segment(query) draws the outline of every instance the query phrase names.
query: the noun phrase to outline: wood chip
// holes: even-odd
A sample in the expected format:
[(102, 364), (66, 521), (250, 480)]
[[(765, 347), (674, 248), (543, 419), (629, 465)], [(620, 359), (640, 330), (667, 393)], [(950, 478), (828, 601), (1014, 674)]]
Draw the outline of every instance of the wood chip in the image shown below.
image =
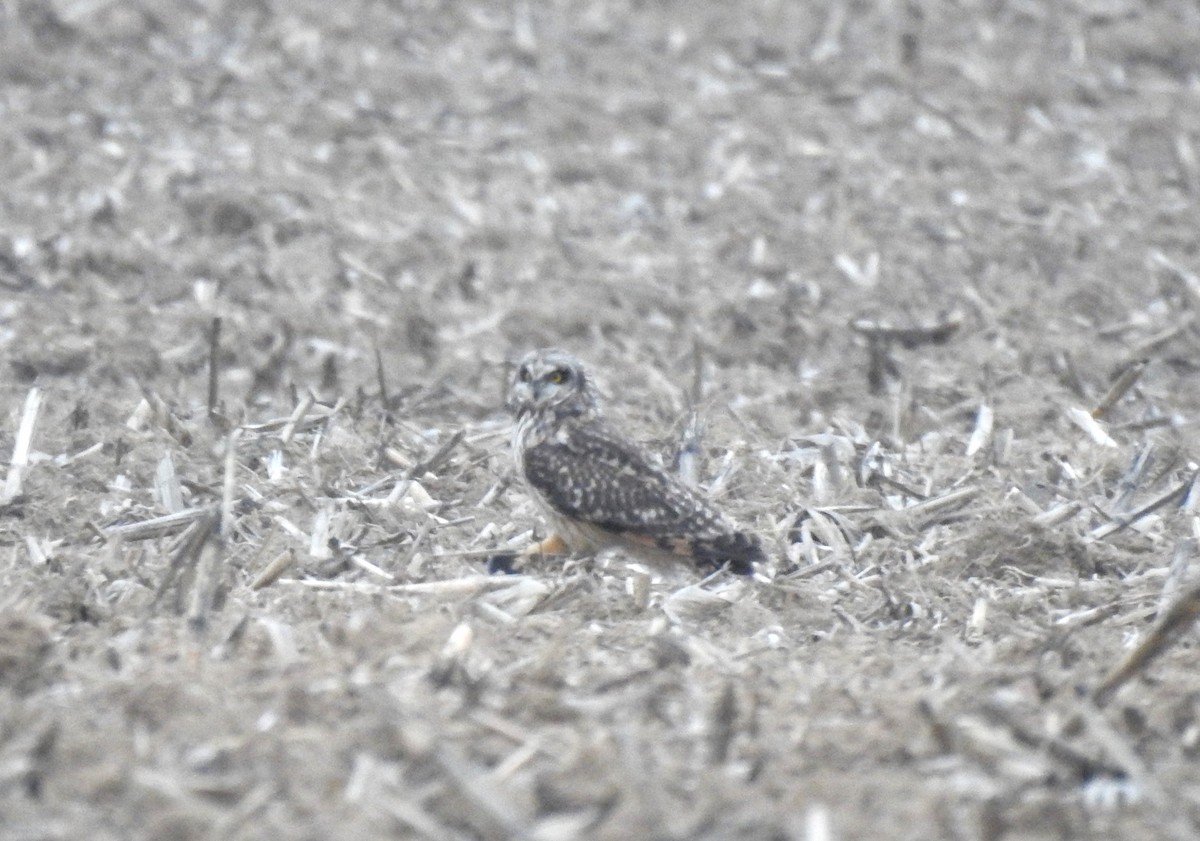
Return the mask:
[(13, 500), (22, 493), (24, 475), (30, 463), (30, 454), (33, 437), (42, 401), (42, 391), (34, 386), (27, 394), (17, 432), (8, 472), (0, 500), (0, 504)]

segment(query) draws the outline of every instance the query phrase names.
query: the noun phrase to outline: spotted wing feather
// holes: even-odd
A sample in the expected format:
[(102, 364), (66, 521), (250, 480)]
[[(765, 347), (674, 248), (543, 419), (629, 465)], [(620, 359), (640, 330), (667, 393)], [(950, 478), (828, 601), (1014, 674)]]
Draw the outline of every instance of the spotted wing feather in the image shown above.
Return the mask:
[(706, 566), (728, 563), (735, 572), (750, 573), (752, 562), (764, 560), (758, 541), (750, 535), (736, 531), (701, 495), (658, 466), (642, 448), (627, 440), (599, 420), (568, 427), (526, 449), (522, 467), (529, 484), (559, 513), (591, 524), (617, 536), (695, 559)]

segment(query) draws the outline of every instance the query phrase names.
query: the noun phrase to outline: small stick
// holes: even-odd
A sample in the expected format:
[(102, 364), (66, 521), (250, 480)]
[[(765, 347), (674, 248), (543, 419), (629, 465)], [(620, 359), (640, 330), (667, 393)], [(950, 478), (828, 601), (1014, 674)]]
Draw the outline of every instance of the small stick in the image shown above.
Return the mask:
[(949, 507), (968, 501), (980, 492), (980, 488), (972, 486), (966, 486), (945, 493), (939, 496), (925, 499), (898, 510), (909, 515), (920, 513), (925, 514), (932, 514)]
[(1090, 399), (1089, 391), (1085, 386), (1075, 363), (1073, 355), (1069, 351), (1063, 350), (1055, 354), (1053, 361), (1054, 370), (1065, 385), (1081, 399)]
[[(1007, 502), (1013, 502), (1026, 513), (1035, 518), (1047, 516), (1049, 512), (1043, 511), (1039, 504), (1032, 499), (1017, 487), (1013, 486), (1005, 495), (1003, 499)], [(1064, 506), (1061, 504), (1054, 509), (1056, 511)]]
[(736, 695), (732, 681), (726, 680), (712, 714), (712, 722), (709, 738), (710, 761), (718, 766), (723, 764), (728, 760), (730, 746), (736, 733), (735, 726), (738, 712)]
[(417, 479), (426, 473), (432, 472), (443, 464), (453, 450), (462, 442), (465, 435), (465, 429), (460, 428), (431, 456), (426, 460), (415, 465), (408, 471), (407, 477)]
[(866, 484), (875, 486), (881, 490), (884, 488), (890, 488), (909, 498), (924, 502), (930, 498), (928, 495), (914, 489), (897, 480), (891, 478), (881, 473), (873, 473)]
[(888, 343), (897, 342), (907, 349), (912, 349), (927, 344), (939, 345), (946, 343), (962, 326), (965, 317), (960, 311), (953, 311), (935, 322), (911, 327), (899, 327), (865, 318), (858, 318), (851, 321), (850, 326), (852, 330), (872, 340)]
[(434, 528), (433, 521), (427, 520), (421, 526), (411, 542), (405, 557), (401, 563), (396, 566), (400, 569), (407, 569), (412, 562), (424, 541)]
[[(448, 558), (486, 558), (497, 554), (498, 552), (502, 554), (506, 551), (493, 549), (470, 549), (442, 551), (431, 553), (428, 557), (433, 560)], [(523, 536), (529, 536), (532, 532), (526, 531)], [(513, 555), (517, 554), (516, 550), (509, 550)], [(515, 542), (510, 540), (509, 543)]]
[(157, 467), (155, 480), (163, 506), (170, 513), (174, 514), (186, 510), (183, 502), (181, 485), (170, 452), (163, 456)]
[(977, 414), (975, 427), (971, 435), (966, 448), (966, 457), (972, 457), (984, 447), (992, 437), (994, 425), (994, 413), (990, 406), (985, 403), (980, 405)]
[(875, 395), (879, 395), (884, 393), (889, 378), (896, 379), (900, 378), (900, 371), (898, 365), (892, 356), (889, 342), (875, 335), (867, 334), (869, 360), (867, 377), (871, 393)]
[(67, 466), (75, 462), (88, 457), (101, 451), (106, 443), (102, 441), (98, 441), (92, 445), (71, 455), (61, 455), (55, 458), (55, 462), (56, 466), (63, 467)]
[(222, 320), (219, 316), (212, 319), (209, 340), (209, 373), (207, 403), (207, 410), (210, 421), (214, 421), (217, 416), (217, 410), (219, 398), (219, 371), (220, 361), (219, 357)]
[(1118, 446), (1116, 442), (1103, 428), (1092, 414), (1080, 408), (1072, 406), (1067, 408), (1066, 413), (1068, 419), (1089, 436), (1093, 442), (1100, 446), (1114, 448)]
[(227, 439), (224, 466), (223, 490), (221, 508), (221, 525), (220, 530), (221, 536), (227, 538), (232, 534), (235, 501), (234, 494), (236, 482), (236, 461), (237, 443), (242, 430), (235, 428), (230, 433)]
[(377, 381), (381, 403), (386, 417), (390, 417), (391, 408), (391, 404), (385, 377), (385, 371), (381, 352), (377, 344), (374, 349)]
[(188, 509), (142, 521), (97, 528), (98, 534), (104, 538), (119, 537), (126, 540), (142, 540), (164, 536), (184, 529), (200, 518), (216, 512), (219, 508), (213, 504)]
[(1151, 458), (1154, 447), (1152, 441), (1147, 441), (1139, 449), (1129, 469), (1123, 476), (1118, 484), (1118, 492), (1112, 506), (1112, 510), (1118, 512), (1128, 512), (1129, 505), (1141, 482), (1142, 478), (1148, 467), (1152, 463)]
[(677, 472), (680, 478), (688, 485), (696, 486), (698, 478), (698, 459), (701, 452), (701, 435), (699, 414), (693, 409), (689, 414), (688, 420), (681, 434), (676, 458)]
[(838, 605), (833, 605), (831, 609), (834, 614), (848, 627), (852, 630), (861, 633), (864, 629), (862, 623)]
[(307, 430), (326, 421), (345, 404), (340, 401), (333, 409), (322, 408), (316, 412), (306, 411), (304, 416), (298, 419), (295, 418), (295, 411), (285, 418), (276, 418), (256, 423), (245, 423), (238, 426), (243, 430), (249, 432), (269, 432), (276, 429), (282, 430), (290, 424), (294, 424), (298, 428), (292, 432)]
[(633, 570), (628, 583), (631, 599), (635, 610), (643, 611), (649, 606), (651, 591), (651, 577), (648, 572), (641, 570)]
[(288, 419), (280, 433), (280, 443), (282, 447), (286, 447), (294, 435), (298, 426), (303, 420), (315, 401), (315, 396), (310, 389), (306, 393)]
[(1163, 616), (1189, 583), (1197, 583), (1193, 562), (1200, 547), (1200, 540), (1194, 537), (1181, 538), (1176, 544), (1156, 607), (1157, 616)]
[(835, 568), (837, 564), (834, 560), (827, 560), (802, 567), (793, 572), (790, 571), (775, 579), (774, 585), (782, 589), (786, 589), (786, 583), (805, 579)]
[(1173, 426), (1176, 421), (1172, 416), (1166, 415), (1162, 415), (1135, 421), (1112, 425), (1113, 429), (1122, 431), (1135, 432), (1166, 426)]
[(1143, 642), (1126, 657), (1102, 682), (1093, 693), (1093, 699), (1097, 706), (1103, 706), (1122, 685), (1145, 668), (1169, 647), (1180, 639), (1200, 615), (1200, 584), (1190, 589), (1170, 607)]
[(969, 124), (956, 114), (952, 109), (937, 102), (922, 93), (914, 93), (914, 99), (920, 104), (931, 111), (961, 135), (978, 143), (987, 144), (991, 142), (982, 130)]
[(352, 555), (349, 559), (350, 564), (364, 571), (382, 578), (388, 581), (396, 581), (395, 576), (385, 570), (361, 557)]
[(1093, 418), (1099, 419), (1107, 414), (1132, 387), (1145, 371), (1149, 363), (1149, 359), (1142, 359), (1131, 364), (1120, 374), (1108, 391), (1091, 413)]
[(211, 528), (206, 528), (205, 537), (194, 562), (195, 572), (192, 581), (186, 616), (187, 625), (195, 633), (200, 634), (206, 629), (210, 612), (213, 606), (220, 578), (222, 541), (214, 536)]
[(401, 595), (469, 595), (488, 590), (500, 589), (511, 586), (519, 579), (512, 576), (475, 575), (456, 579), (393, 585), (381, 585), (368, 582), (353, 582), (307, 579), (280, 579), (280, 583), (295, 584), (317, 590), (351, 590), (370, 593), (387, 593)]
[(1130, 350), (1139, 355), (1154, 352), (1162, 345), (1173, 339), (1190, 327), (1195, 319), (1194, 311), (1185, 314), (1177, 324), (1170, 326), (1138, 343)]
[[(208, 516), (193, 521), (179, 540), (154, 596), (153, 602), (157, 605), (168, 589), (178, 580), (184, 568), (194, 568), (198, 561), (201, 552), (212, 536), (214, 523), (213, 512), (209, 512)], [(180, 607), (182, 595), (180, 594), (176, 601), (176, 610)]]
[(1056, 526), (1072, 518), (1083, 509), (1083, 504), (1075, 499), (1058, 505), (1031, 518), (1030, 522), (1036, 526), (1047, 528)]
[(332, 502), (327, 502), (317, 510), (314, 518), (312, 528), (309, 538), (309, 556), (314, 559), (325, 560), (333, 557), (333, 552), (330, 543), (330, 529), (333, 512), (333, 506)]
[(0, 497), (0, 502), (8, 502), (20, 495), (24, 473), (29, 464), (29, 454), (42, 400), (42, 391), (35, 386), (28, 392), (18, 430), (3, 493)]
[(1178, 499), (1183, 499), (1187, 494), (1200, 476), (1200, 470), (1198, 470), (1180, 485), (1170, 490), (1128, 515), (1116, 518), (1109, 522), (1092, 530), (1089, 535), (1089, 539), (1096, 540), (1102, 539), (1131, 526), (1139, 520), (1160, 508)]
[(279, 580), (283, 573), (293, 565), (295, 558), (293, 550), (287, 549), (270, 562), (252, 581), (249, 586), (253, 590), (260, 590)]
[(992, 444), (992, 462), (998, 467), (1008, 466), (1011, 457), (1012, 449), (1015, 436), (1014, 430), (1010, 427), (1004, 427), (994, 438)]
[(27, 550), (32, 565), (36, 567), (45, 566), (49, 560), (49, 557), (42, 547), (38, 540), (33, 535), (25, 535), (25, 541)]

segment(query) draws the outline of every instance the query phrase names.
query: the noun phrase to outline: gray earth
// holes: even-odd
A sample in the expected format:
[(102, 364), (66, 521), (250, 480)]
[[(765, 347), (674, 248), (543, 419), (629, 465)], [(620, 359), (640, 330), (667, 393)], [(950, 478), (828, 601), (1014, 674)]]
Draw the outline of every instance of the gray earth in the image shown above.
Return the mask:
[[(6, 839), (945, 839), (1194, 838), (1200, 826), (1200, 677), (1195, 666), (1198, 309), (1200, 305), (1200, 8), (1189, 2), (576, 2), (115, 2), (12, 0), (0, 8), (0, 459), (16, 455), (0, 497), (0, 836)], [(522, 576), (483, 576), (489, 553), (522, 548), (544, 528), (512, 472), (502, 400), (511, 360), (539, 345), (562, 345), (594, 364), (613, 414), (669, 462), (696, 443), (695, 478), (721, 507), (762, 537), (773, 559), (752, 581), (616, 556), (534, 561)], [(1170, 643), (1097, 701), (1093, 690), (1169, 617)]]

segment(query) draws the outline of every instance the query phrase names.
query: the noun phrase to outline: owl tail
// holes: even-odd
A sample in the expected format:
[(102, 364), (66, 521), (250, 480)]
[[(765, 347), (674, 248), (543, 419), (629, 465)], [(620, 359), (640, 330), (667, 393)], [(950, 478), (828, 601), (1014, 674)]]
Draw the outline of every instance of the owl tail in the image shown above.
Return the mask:
[(714, 537), (691, 540), (692, 555), (699, 564), (716, 566), (727, 565), (731, 572), (742, 575), (751, 575), (754, 571), (754, 564), (766, 562), (766, 556), (757, 537), (744, 532), (731, 532)]

